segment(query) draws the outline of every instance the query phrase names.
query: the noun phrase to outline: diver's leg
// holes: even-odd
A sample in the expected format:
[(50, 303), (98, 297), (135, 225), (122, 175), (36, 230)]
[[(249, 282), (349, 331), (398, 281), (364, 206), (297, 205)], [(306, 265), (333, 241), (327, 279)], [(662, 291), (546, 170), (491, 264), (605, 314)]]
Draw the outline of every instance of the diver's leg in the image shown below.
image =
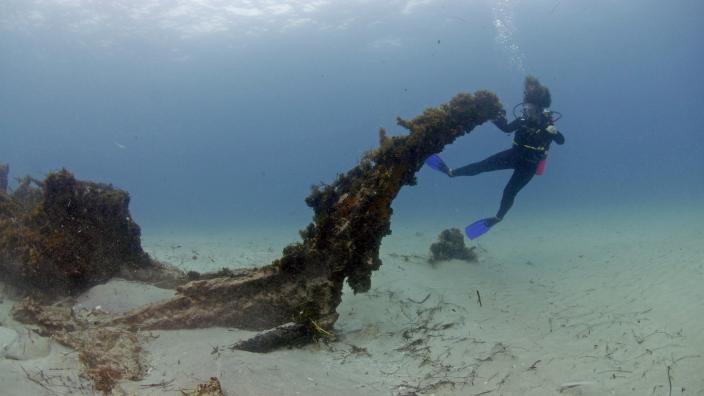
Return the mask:
[(496, 217), (498, 221), (501, 221), (513, 204), (516, 196), (521, 189), (526, 186), (533, 177), (536, 169), (537, 164), (526, 164), (517, 166), (505, 188), (503, 194), (500, 207)]
[(498, 170), (509, 169), (514, 167), (514, 160), (513, 149), (509, 149), (493, 155), (481, 161), (470, 164), (459, 168), (453, 169), (449, 172), (451, 177), (460, 176), (473, 176), (481, 173)]

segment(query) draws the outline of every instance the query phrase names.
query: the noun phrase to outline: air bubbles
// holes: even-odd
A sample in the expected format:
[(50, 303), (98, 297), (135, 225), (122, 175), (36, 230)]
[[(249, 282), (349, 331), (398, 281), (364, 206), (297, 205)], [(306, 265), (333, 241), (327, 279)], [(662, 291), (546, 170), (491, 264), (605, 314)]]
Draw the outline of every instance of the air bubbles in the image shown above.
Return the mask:
[(514, 24), (514, 16), (512, 0), (495, 0), (492, 7), (494, 22), (494, 26), (496, 30), (496, 41), (509, 59), (511, 65), (523, 74), (526, 74), (525, 63), (525, 57), (518, 44), (515, 38), (517, 30)]

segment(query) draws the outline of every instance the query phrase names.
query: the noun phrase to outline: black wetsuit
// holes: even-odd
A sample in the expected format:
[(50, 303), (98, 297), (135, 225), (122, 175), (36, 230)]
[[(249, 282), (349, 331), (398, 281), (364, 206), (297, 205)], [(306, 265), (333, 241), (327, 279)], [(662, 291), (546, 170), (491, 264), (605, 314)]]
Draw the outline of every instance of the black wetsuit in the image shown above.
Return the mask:
[(564, 143), (565, 139), (561, 133), (551, 134), (544, 129), (550, 125), (547, 119), (537, 123), (524, 118), (519, 118), (509, 123), (503, 118), (493, 121), (497, 127), (507, 133), (515, 132), (513, 147), (493, 155), (481, 161), (452, 170), (452, 176), (473, 176), (485, 172), (508, 169), (515, 169), (504, 190), (499, 211), (496, 216), (500, 221), (511, 207), (517, 194), (534, 177), (539, 161), (544, 159), (552, 141), (560, 145)]

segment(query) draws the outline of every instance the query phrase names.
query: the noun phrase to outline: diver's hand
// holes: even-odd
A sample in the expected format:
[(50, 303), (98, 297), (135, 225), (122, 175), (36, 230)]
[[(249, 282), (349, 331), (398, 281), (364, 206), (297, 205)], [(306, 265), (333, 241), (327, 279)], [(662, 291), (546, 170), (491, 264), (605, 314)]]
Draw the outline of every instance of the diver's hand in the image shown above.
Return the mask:
[(497, 116), (492, 119), (492, 121), (503, 120), (507, 119), (506, 118), (506, 112), (504, 109), (500, 109), (497, 114)]
[(554, 135), (558, 133), (559, 132), (557, 128), (553, 125), (550, 125), (544, 129), (549, 133)]

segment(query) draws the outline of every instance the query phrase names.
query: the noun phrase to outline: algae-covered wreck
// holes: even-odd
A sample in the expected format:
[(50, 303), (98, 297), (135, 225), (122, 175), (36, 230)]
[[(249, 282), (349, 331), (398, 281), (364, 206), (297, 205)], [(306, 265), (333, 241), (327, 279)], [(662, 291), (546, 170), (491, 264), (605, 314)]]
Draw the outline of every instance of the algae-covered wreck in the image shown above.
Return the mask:
[[(372, 272), (380, 268), (379, 250), (382, 238), (390, 233), (391, 204), (403, 185), (415, 185), (415, 175), (428, 157), (481, 124), (500, 115), (504, 111), (496, 96), (484, 90), (473, 94), (461, 93), (445, 104), (427, 110), (412, 120), (398, 119), (398, 124), (409, 132), (405, 135), (389, 137), (381, 129), (379, 147), (365, 154), (356, 167), (342, 174), (331, 184), (314, 187), (306, 202), (314, 211), (313, 221), (301, 232), (302, 240), (284, 248), (281, 258), (266, 266), (247, 270), (225, 271), (217, 275), (184, 274), (152, 259), (141, 250), (139, 229), (129, 214), (127, 193), (106, 185), (75, 180), (66, 170), (51, 174), (43, 181), (25, 178), (13, 193), (0, 193), (0, 266), (5, 281), (13, 284), (28, 297), (14, 308), (15, 317), (78, 351), (89, 375), (99, 390), (108, 391), (121, 379), (138, 379), (144, 374), (140, 358), (140, 330), (198, 328), (221, 326), (267, 331), (233, 347), (253, 351), (266, 351), (285, 345), (305, 343), (320, 337), (332, 337), (345, 280), (356, 294), (370, 290)], [(119, 276), (177, 287), (176, 297), (118, 315), (100, 314), (87, 319), (73, 313), (71, 299), (56, 300), (60, 296), (70, 296), (115, 276)]]

